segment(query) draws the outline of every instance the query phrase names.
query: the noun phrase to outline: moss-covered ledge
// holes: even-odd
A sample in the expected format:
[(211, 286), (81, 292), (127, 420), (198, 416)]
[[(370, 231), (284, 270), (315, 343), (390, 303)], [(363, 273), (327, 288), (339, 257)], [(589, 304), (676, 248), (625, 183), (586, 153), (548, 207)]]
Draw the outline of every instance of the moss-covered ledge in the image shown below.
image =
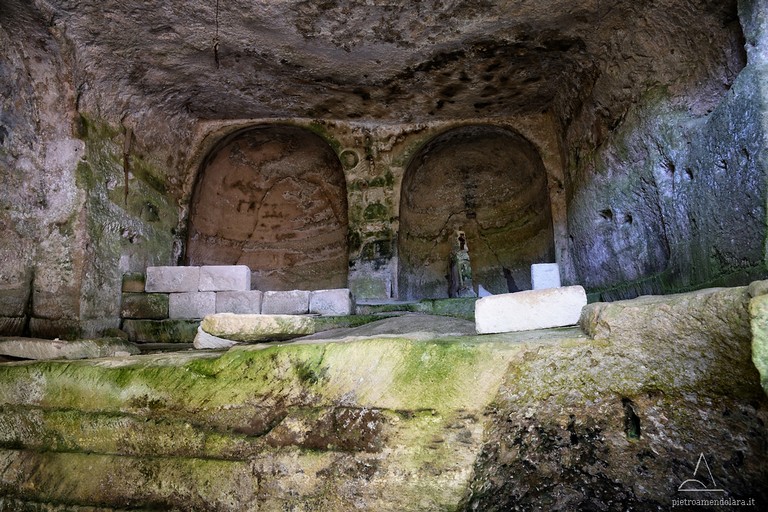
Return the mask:
[(99, 360), (14, 363), (0, 366), (0, 493), (13, 510), (55, 510), (59, 507), (83, 507), (234, 511), (299, 509), (325, 511), (364, 510), (507, 510), (514, 505), (529, 511), (545, 505), (549, 510), (669, 508), (681, 482), (692, 475), (699, 453), (706, 452), (714, 475), (731, 496), (766, 503), (768, 403), (752, 360), (747, 288), (735, 288), (588, 306), (583, 323), (592, 338), (575, 328), (484, 336), (457, 336), (425, 340), (407, 335), (376, 336), (352, 342), (308, 341), (269, 346), (239, 346), (225, 353), (187, 352)]

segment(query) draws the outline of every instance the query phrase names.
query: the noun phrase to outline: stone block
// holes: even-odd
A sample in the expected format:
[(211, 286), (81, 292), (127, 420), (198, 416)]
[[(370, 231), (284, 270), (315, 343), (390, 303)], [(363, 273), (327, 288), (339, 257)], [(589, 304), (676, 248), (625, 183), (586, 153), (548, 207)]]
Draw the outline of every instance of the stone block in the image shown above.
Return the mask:
[(190, 292), (186, 293), (172, 293), (169, 297), (169, 319), (199, 319), (211, 314), (214, 314), (216, 309), (216, 293), (212, 292)]
[(160, 293), (122, 293), (121, 318), (138, 319), (164, 319), (169, 317), (169, 295)]
[(196, 320), (133, 320), (129, 319), (123, 321), (123, 331), (126, 332), (130, 341), (140, 343), (193, 343), (200, 322)]
[(561, 283), (559, 269), (559, 265), (556, 263), (543, 263), (541, 264), (535, 264), (531, 265), (531, 274), (532, 290), (538, 290), (552, 288), (557, 288), (561, 287)]
[(62, 318), (57, 319), (41, 318), (34, 317), (30, 319), (29, 327), (31, 337), (38, 338), (72, 340), (80, 338), (82, 334), (81, 324), (79, 320)]
[(26, 317), (0, 317), (0, 336), (18, 336), (22, 335), (26, 321)]
[(200, 271), (199, 267), (165, 266), (161, 267), (148, 267), (146, 273), (145, 292), (169, 293), (190, 292), (198, 292), (199, 284)]
[(0, 316), (9, 317), (21, 317), (29, 313), (28, 309), (29, 303), (30, 287), (27, 283), (26, 285), (17, 287), (0, 287)]
[(293, 315), (272, 315), (268, 314), (254, 315), (240, 315), (227, 313), (206, 316), (201, 323), (201, 330), (213, 336), (230, 340), (250, 342), (267, 341), (276, 341), (289, 339), (315, 333), (315, 321), (313, 317)]
[[(768, 394), (768, 295), (762, 294), (751, 299), (749, 308), (752, 339), (752, 360), (760, 375), (761, 384), (766, 394)], [(750, 292), (753, 291), (751, 286)]]
[(325, 316), (341, 316), (354, 314), (355, 308), (354, 300), (350, 290), (345, 288), (345, 289), (318, 290), (310, 292), (309, 305), (309, 313), (318, 314)]
[(249, 267), (245, 265), (224, 265), (220, 266), (204, 266), (200, 267), (200, 274), (199, 291), (247, 291), (251, 289), (251, 272)]
[(263, 293), (262, 306), (261, 310), (262, 314), (281, 315), (295, 315), (308, 314), (309, 310), (309, 301), (310, 291), (295, 290), (291, 291), (268, 291)]
[(479, 299), (475, 305), (475, 321), (478, 334), (483, 334), (530, 330), (575, 325), (579, 320), (582, 308), (587, 304), (586, 293), (581, 285), (496, 295)]
[(228, 291), (216, 293), (216, 313), (254, 314), (258, 314), (261, 312), (262, 292), (257, 290), (250, 290), (248, 291)]
[(146, 275), (142, 273), (125, 273), (122, 278), (122, 286), (121, 291), (125, 293), (143, 293), (145, 290)]

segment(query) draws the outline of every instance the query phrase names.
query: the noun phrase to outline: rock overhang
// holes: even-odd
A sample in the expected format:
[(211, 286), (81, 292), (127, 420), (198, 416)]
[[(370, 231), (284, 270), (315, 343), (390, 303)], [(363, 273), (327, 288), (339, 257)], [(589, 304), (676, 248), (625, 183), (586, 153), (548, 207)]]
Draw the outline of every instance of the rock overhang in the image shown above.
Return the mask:
[[(200, 119), (226, 119), (290, 117), (387, 122), (421, 122), (478, 117), (497, 118), (556, 110), (565, 119), (601, 77), (608, 91), (592, 91), (598, 98), (604, 95), (620, 101), (652, 86), (674, 87), (720, 71), (701, 60), (702, 53), (717, 53), (701, 44), (726, 45), (736, 21), (736, 2), (678, 2), (667, 0), (651, 4), (550, 0), (543, 2), (403, 2), (350, 0), (338, 2), (174, 2), (158, 4), (139, 2), (107, 2), (87, 3), (56, 0), (35, 3), (38, 20), (71, 50), (76, 65), (81, 95), (97, 88), (145, 102), (169, 113), (183, 112)], [(26, 8), (14, 6), (6, 26), (30, 24)]]

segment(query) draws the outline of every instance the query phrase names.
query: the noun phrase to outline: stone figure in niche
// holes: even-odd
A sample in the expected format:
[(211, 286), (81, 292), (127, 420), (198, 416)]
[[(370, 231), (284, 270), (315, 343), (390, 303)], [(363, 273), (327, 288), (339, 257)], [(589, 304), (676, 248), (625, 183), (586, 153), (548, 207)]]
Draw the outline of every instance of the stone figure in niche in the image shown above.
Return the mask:
[(453, 243), (450, 260), (450, 276), (449, 297), (476, 297), (472, 282), (472, 273), (466, 237), (464, 231), (456, 231)]

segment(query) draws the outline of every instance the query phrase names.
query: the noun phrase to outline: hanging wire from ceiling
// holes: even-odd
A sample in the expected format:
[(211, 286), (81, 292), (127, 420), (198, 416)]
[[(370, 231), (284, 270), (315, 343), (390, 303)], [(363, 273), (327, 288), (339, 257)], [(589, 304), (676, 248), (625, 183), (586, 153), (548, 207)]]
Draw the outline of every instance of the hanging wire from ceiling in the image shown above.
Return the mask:
[(219, 0), (216, 0), (215, 7), (215, 35), (213, 39), (213, 49), (215, 65), (218, 70), (220, 66), (219, 51), (220, 42), (219, 37)]

